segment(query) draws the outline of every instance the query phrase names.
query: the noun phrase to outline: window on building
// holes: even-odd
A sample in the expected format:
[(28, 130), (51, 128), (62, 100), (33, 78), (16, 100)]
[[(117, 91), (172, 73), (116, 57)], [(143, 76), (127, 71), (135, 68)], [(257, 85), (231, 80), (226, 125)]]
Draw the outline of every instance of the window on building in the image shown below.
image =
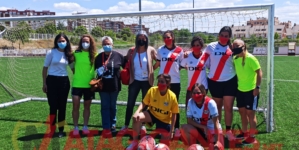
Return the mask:
[(241, 29), (241, 31), (245, 31), (245, 29)]
[(280, 28), (278, 29), (277, 30), (277, 31), (281, 31), (283, 29)]
[(261, 31), (266, 31), (266, 29), (261, 29)]
[(241, 30), (239, 29), (236, 30), (237, 32)]
[(260, 31), (260, 29), (256, 29), (256, 31)]

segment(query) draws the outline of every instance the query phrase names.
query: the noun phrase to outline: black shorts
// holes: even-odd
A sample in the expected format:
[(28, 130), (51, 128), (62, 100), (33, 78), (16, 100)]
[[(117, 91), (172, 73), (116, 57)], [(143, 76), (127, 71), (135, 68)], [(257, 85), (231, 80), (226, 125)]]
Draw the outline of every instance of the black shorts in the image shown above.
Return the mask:
[(258, 106), (258, 103), (259, 95), (255, 96), (253, 94), (253, 90), (247, 92), (243, 92), (238, 90), (236, 98), (237, 103), (237, 107), (239, 108), (243, 108), (244, 107), (249, 110), (253, 110), (256, 111)]
[(152, 125), (156, 124), (156, 129), (163, 129), (167, 131), (168, 132), (170, 132), (170, 126), (172, 125), (163, 122), (158, 119), (148, 110), (147, 111), (149, 114), (151, 118), (152, 122), (147, 124), (151, 125), (149, 126), (154, 126)]
[(237, 92), (237, 85), (238, 87), (237, 80), (237, 76), (234, 76), (233, 78), (227, 81), (220, 82), (216, 81), (214, 81), (208, 78), (208, 87), (210, 92), (212, 96), (212, 97), (219, 98), (223, 98), (223, 96), (236, 96)]
[(71, 94), (73, 95), (71, 96), (79, 96), (81, 98), (83, 94), (83, 97), (84, 101), (89, 100), (91, 100), (95, 98), (95, 93), (90, 90), (92, 89), (88, 88), (79, 88), (73, 87), (72, 90)]

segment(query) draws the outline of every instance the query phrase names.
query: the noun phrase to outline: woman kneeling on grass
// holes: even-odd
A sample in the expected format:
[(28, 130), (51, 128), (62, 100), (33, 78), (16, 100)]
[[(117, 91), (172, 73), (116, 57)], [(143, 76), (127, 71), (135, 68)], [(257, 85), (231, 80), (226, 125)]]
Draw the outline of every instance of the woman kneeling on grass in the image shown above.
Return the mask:
[(211, 148), (209, 149), (216, 149), (214, 148), (222, 149), (224, 143), (223, 142), (221, 126), (218, 119), (218, 111), (216, 102), (212, 99), (207, 96), (206, 95), (206, 90), (204, 85), (196, 83), (192, 88), (191, 90), (192, 94), (192, 98), (190, 98), (188, 102), (187, 113), (187, 124), (183, 125), (182, 125), (181, 129), (182, 137), (187, 143), (189, 145), (195, 144), (199, 134), (203, 135), (207, 138)]
[[(179, 113), (179, 109), (175, 94), (170, 90), (171, 77), (167, 74), (161, 74), (157, 77), (158, 81), (158, 86), (150, 88), (142, 102), (135, 113), (132, 118), (133, 120), (133, 141), (126, 150), (133, 150), (137, 148), (138, 144), (138, 137), (140, 129), (142, 122), (149, 123), (152, 125), (156, 123), (156, 129), (166, 130), (169, 134), (162, 134), (162, 139), (168, 139), (170, 140), (176, 119), (176, 114)], [(148, 110), (141, 112), (141, 110), (146, 106), (148, 106)]]

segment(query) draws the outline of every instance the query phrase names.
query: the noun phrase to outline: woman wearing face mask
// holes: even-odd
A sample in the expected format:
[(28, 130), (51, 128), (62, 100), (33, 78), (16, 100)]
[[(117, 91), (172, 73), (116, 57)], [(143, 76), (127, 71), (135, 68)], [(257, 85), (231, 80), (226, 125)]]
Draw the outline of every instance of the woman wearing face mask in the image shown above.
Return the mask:
[[(154, 77), (153, 60), (156, 60), (156, 55), (157, 55), (156, 51), (153, 47), (149, 46), (149, 40), (147, 35), (146, 32), (141, 32), (136, 35), (136, 42), (135, 40), (136, 45), (135, 48), (129, 50), (127, 55), (127, 59), (130, 59), (130, 80), (128, 90), (128, 99), (126, 111), (125, 125), (124, 125), (119, 133), (119, 134), (123, 134), (127, 132), (128, 126), (129, 126), (136, 100), (140, 90), (141, 90), (142, 94), (142, 100), (151, 86), (152, 87), (154, 83)], [(145, 126), (142, 126), (142, 134), (146, 134), (146, 130)]]
[(42, 87), (43, 92), (47, 94), (48, 103), (50, 108), (50, 118), (51, 128), (50, 132), (47, 136), (52, 136), (56, 130), (57, 110), (58, 112), (59, 137), (62, 137), (64, 128), (65, 120), (67, 99), (70, 87), (70, 82), (68, 77), (67, 66), (68, 64), (72, 63), (73, 59), (71, 52), (71, 46), (69, 40), (67, 36), (63, 34), (59, 34), (55, 37), (53, 49), (47, 52), (42, 73), (43, 81), (43, 89)]
[(78, 122), (79, 116), (80, 100), (83, 95), (84, 103), (84, 113), (83, 111), (84, 125), (82, 130), (84, 135), (89, 133), (88, 127), (88, 123), (90, 115), (90, 107), (92, 99), (94, 99), (94, 92), (92, 92), (89, 83), (93, 78), (94, 76), (94, 64), (97, 53), (95, 42), (91, 35), (83, 35), (80, 40), (78, 47), (78, 48), (74, 53), (75, 60), (74, 65), (73, 74), (74, 72), (72, 87), (73, 112), (72, 112), (74, 127), (73, 135), (78, 135), (79, 133)]
[(231, 130), (231, 126), (233, 117), (233, 107), (234, 101), (237, 91), (237, 78), (233, 62), (230, 39), (232, 35), (232, 31), (230, 27), (226, 26), (220, 29), (220, 31), (218, 36), (219, 40), (217, 42), (213, 42), (209, 44), (201, 56), (200, 60), (202, 67), (206, 61), (209, 65), (208, 82), (208, 87), (213, 99), (214, 99), (217, 104), (218, 111), (219, 115), (219, 121), (221, 121), (222, 111), (222, 107), (224, 106), (226, 131), (226, 135), (229, 141), (235, 140), (235, 136), (233, 134)]
[[(161, 74), (157, 76), (158, 82), (158, 86), (151, 87), (144, 98), (142, 103), (139, 106), (132, 118), (133, 120), (133, 142), (128, 146), (126, 150), (133, 150), (137, 149), (138, 143), (138, 136), (140, 132), (140, 127), (143, 122), (155, 124), (157, 129), (161, 129), (166, 133), (162, 132), (162, 139), (170, 140), (176, 119), (177, 114), (179, 113), (179, 109), (175, 94), (170, 90), (171, 76), (166, 74)], [(142, 111), (146, 106), (148, 106), (148, 110)]]
[(192, 92), (192, 98), (188, 101), (187, 116), (187, 124), (183, 125), (182, 126), (181, 131), (183, 139), (190, 145), (195, 144), (197, 140), (200, 140), (199, 136), (204, 136), (202, 137), (207, 138), (208, 142), (210, 145), (210, 149), (216, 149), (214, 148), (223, 149), (223, 146), (224, 142), (223, 142), (221, 126), (218, 119), (219, 115), (218, 113), (217, 106), (214, 100), (206, 96), (206, 90), (204, 85), (196, 83), (197, 84), (194, 84), (191, 90)]
[[(159, 74), (169, 74), (172, 78), (170, 86), (170, 90), (174, 92), (178, 101), (179, 101), (179, 97), (181, 88), (180, 71), (180, 64), (184, 57), (183, 49), (180, 47), (175, 45), (175, 37), (173, 32), (171, 31), (168, 31), (164, 32), (163, 37), (165, 45), (161, 46), (158, 50), (157, 55), (157, 62), (154, 66), (154, 69), (158, 67), (160, 67)], [(179, 137), (180, 135), (179, 127), (180, 125), (180, 116), (181, 115), (177, 114), (177, 118), (175, 126), (175, 137)]]
[[(233, 43), (233, 54), (237, 56), (234, 59), (234, 63), (238, 79), (238, 90), (236, 98), (237, 104), (241, 118), (242, 122), (242, 133), (236, 136), (237, 139), (245, 139), (241, 144), (252, 144), (256, 142), (255, 138), (256, 126), (257, 122), (255, 113), (258, 105), (259, 94), (260, 90), (260, 86), (262, 78), (262, 71), (259, 63), (257, 59), (251, 54), (247, 51), (245, 42), (237, 38)], [(249, 123), (250, 128), (249, 133), (247, 128)]]
[(103, 87), (99, 93), (101, 101), (101, 111), (103, 131), (102, 134), (105, 136), (103, 137), (107, 137), (111, 136), (112, 132), (116, 132), (116, 110), (117, 112), (116, 103), (118, 95), (121, 90), (120, 74), (120, 70), (121, 66), (123, 68), (125, 63), (124, 62), (124, 56), (119, 53), (115, 51), (112, 51), (113, 46), (113, 42), (112, 38), (108, 36), (104, 36), (102, 39), (102, 44), (104, 52), (100, 53), (96, 58), (95, 63), (95, 67), (97, 70), (98, 76), (102, 77)]
[[(199, 59), (202, 54), (202, 50), (204, 46), (204, 42), (202, 38), (198, 36), (194, 36), (191, 42), (191, 45), (192, 53), (189, 53), (187, 57), (182, 60), (181, 64), (182, 68), (183, 68), (187, 69), (188, 75), (188, 86), (186, 94), (186, 103), (185, 101), (186, 107), (187, 109), (188, 101), (191, 97), (191, 89), (195, 83), (203, 84), (207, 92), (208, 88), (207, 79), (206, 75), (206, 71), (205, 67), (201, 66), (200, 63), (200, 59)], [(208, 63), (204, 64), (207, 65), (207, 64)]]

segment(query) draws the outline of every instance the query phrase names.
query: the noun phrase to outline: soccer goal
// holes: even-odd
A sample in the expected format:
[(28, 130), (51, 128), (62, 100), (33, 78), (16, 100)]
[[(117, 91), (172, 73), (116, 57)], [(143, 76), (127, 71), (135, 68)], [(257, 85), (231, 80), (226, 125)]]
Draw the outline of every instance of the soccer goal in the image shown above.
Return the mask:
[[(32, 100), (47, 101), (46, 96), (42, 91), (42, 80), (41, 75), (45, 53), (52, 48), (55, 35), (60, 32), (64, 32), (70, 40), (74, 51), (79, 43), (80, 34), (90, 33), (96, 39), (97, 47), (101, 52), (101, 43), (100, 38), (105, 35), (113, 37), (114, 43), (114, 49), (125, 55), (128, 49), (135, 45), (135, 33), (143, 30), (148, 33), (151, 46), (157, 48), (163, 44), (162, 37), (162, 33), (167, 30), (173, 30), (176, 37), (176, 43), (185, 50), (189, 50), (192, 36), (201, 36), (206, 44), (217, 40), (217, 36), (220, 29), (224, 26), (230, 26), (233, 31), (233, 39), (240, 38), (247, 42), (249, 52), (254, 53), (257, 48), (267, 50), (257, 56), (262, 68), (265, 80), (262, 81), (260, 98), (258, 111), (263, 113), (267, 124), (267, 131), (271, 133), (274, 129), (273, 106), (273, 70), (274, 65), (273, 61), (274, 45), (274, 4), (265, 4), (261, 5), (239, 6), (228, 7), (172, 10), (132, 12), (93, 14), (82, 14), (63, 16), (34, 16), (18, 17), (0, 18), (0, 22), (5, 28), (0, 39), (0, 49), (1, 53), (0, 64), (0, 108)], [(182, 81), (181, 86), (180, 107), (184, 107), (185, 92), (187, 87), (187, 77), (184, 70), (181, 75)], [(118, 98), (118, 104), (122, 105), (126, 104), (127, 96), (127, 87), (123, 86)], [(267, 23), (261, 25), (251, 24), (250, 21), (262, 17), (268, 19)], [(93, 103), (100, 103), (98, 95), (95, 102)], [(137, 101), (141, 101), (140, 94)], [(72, 76), (70, 72), (70, 80), (72, 80)]]

